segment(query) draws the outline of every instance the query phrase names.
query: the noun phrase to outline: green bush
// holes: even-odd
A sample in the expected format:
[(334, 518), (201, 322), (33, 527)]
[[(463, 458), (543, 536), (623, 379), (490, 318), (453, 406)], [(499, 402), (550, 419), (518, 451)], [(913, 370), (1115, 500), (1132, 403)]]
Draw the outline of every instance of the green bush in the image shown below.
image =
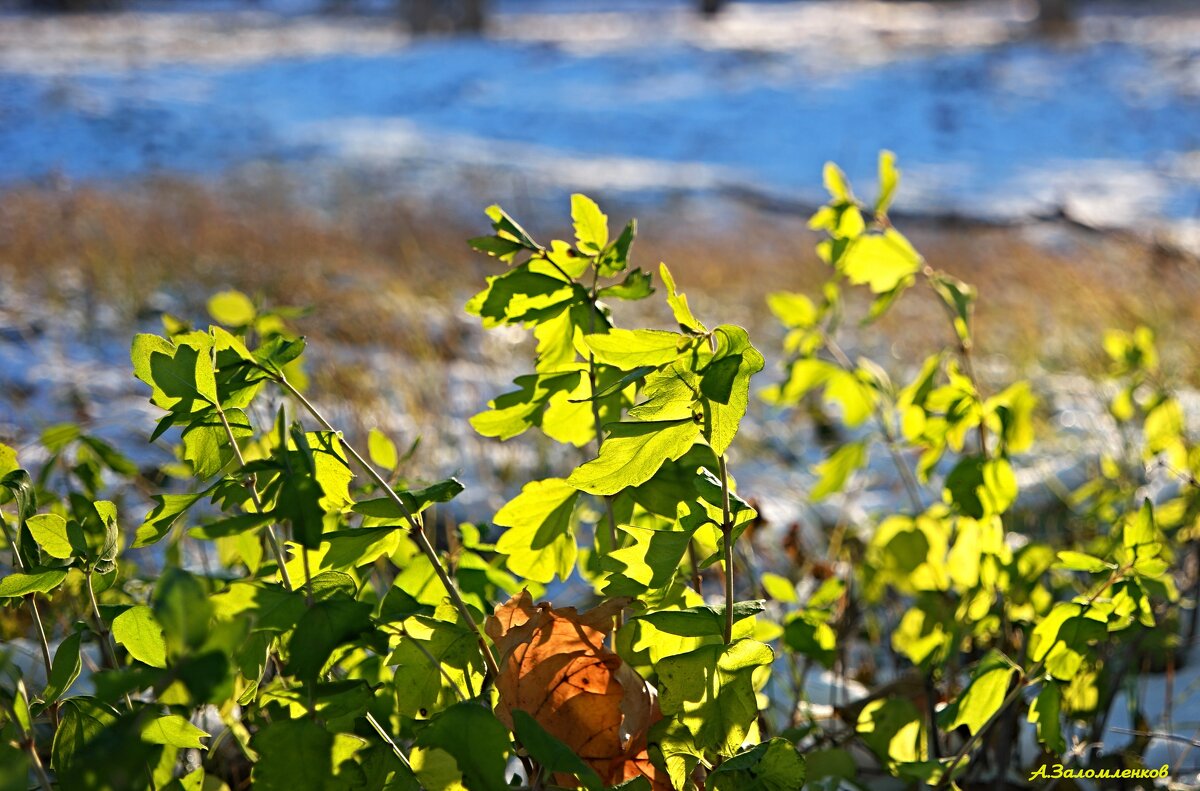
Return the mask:
[[(972, 288), (927, 264), (886, 216), (900, 176), (885, 153), (877, 202), (863, 204), (834, 165), (825, 170), (831, 201), (812, 218), (832, 277), (818, 296), (774, 293), (769, 305), (786, 327), (786, 374), (761, 394), (779, 409), (818, 402), (844, 425), (847, 440), (816, 465), (811, 501), (850, 491), (873, 453), (890, 456), (904, 489), (865, 533), (841, 521), (817, 555), (797, 546), (785, 574), (764, 571), (757, 511), (730, 474), (737, 433), (765, 360), (741, 327), (703, 322), (663, 265), (658, 274), (676, 330), (617, 328), (616, 305), (653, 296), (652, 274), (629, 265), (636, 224), (611, 235), (607, 218), (589, 198), (573, 196), (574, 242), (539, 243), (498, 206), (488, 209), (494, 233), (470, 242), (504, 266), (466, 306), (484, 325), (531, 328), (537, 347), (532, 369), (470, 421), (477, 432), (502, 442), (532, 429), (578, 449), (583, 463), (562, 476), (527, 482), (487, 525), (441, 525), (428, 514), (463, 491), (459, 481), (417, 482), (393, 442), (377, 431), (358, 449), (304, 395), (303, 340), (288, 330), (288, 312), (266, 312), (235, 291), (213, 297), (206, 331), (167, 317), (164, 334), (135, 337), (132, 368), (163, 415), (150, 439), (175, 438), (177, 461), (159, 472), (184, 484), (160, 494), (129, 540), (114, 500), (154, 485), (112, 446), (70, 425), (43, 434), (48, 459), (34, 477), (0, 446), (4, 524), (12, 569), (0, 582), (7, 631), (28, 637), (45, 665), (22, 674), (14, 660), (0, 684), (0, 786), (16, 788), (463, 788), (799, 789), (851, 782), (871, 787), (880, 771), (914, 784), (967, 786), (1050, 764), (1117, 771), (1142, 767), (1138, 748), (1106, 753), (1096, 745), (1117, 692), (1146, 666), (1178, 651), (1180, 561), (1196, 536), (1198, 451), (1186, 440), (1181, 406), (1162, 381), (1148, 331), (1106, 337), (1117, 388), (1110, 410), (1129, 434), (1128, 456), (1101, 458), (1095, 479), (1068, 499), (1071, 531), (1017, 536), (1018, 488), (1011, 457), (1034, 448), (1036, 399), (1025, 381), (987, 395), (973, 367)], [(905, 379), (844, 351), (837, 338), (858, 289), (871, 294), (864, 324), (877, 320), (908, 288), (928, 287), (945, 307), (948, 343)], [(1184, 484), (1157, 509), (1137, 498), (1146, 462), (1168, 466)], [(817, 670), (876, 686), (868, 695), (810, 701), (807, 682)], [(561, 582), (593, 593), (598, 606), (585, 611), (532, 603)], [(1021, 755), (1016, 733), (1033, 726), (1041, 752)]]

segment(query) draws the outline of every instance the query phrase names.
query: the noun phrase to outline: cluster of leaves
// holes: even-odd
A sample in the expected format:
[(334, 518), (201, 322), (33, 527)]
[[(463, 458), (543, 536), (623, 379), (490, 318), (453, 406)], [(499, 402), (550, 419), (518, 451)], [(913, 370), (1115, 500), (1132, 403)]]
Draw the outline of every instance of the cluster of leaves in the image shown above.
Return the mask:
[[(290, 312), (267, 312), (236, 291), (214, 296), (206, 330), (166, 316), (163, 333), (133, 339), (132, 368), (163, 415), (150, 439), (173, 441), (177, 459), (148, 479), (113, 447), (73, 426), (52, 427), (41, 439), (48, 457), (35, 479), (0, 445), (0, 511), (12, 561), (0, 591), (42, 661), (12, 663), (0, 689), (0, 787), (204, 789), (465, 789), (796, 790), (870, 780), (872, 770), (943, 786), (1028, 764), (1011, 747), (1022, 718), (1035, 725), (1045, 761), (1106, 759), (1090, 746), (1118, 687), (1177, 615), (1173, 542), (1194, 540), (1199, 452), (1186, 439), (1180, 405), (1159, 381), (1151, 338), (1143, 331), (1106, 340), (1121, 386), (1111, 410), (1146, 446), (1138, 461), (1168, 465), (1186, 484), (1157, 511), (1137, 501), (1136, 467), (1116, 458), (1068, 504), (1081, 526), (1065, 540), (1012, 533), (1018, 490), (1011, 457), (1032, 447), (1035, 400), (1024, 382), (987, 396), (973, 370), (972, 288), (928, 266), (886, 217), (900, 174), (884, 155), (879, 199), (868, 209), (833, 165), (825, 171), (831, 200), (812, 220), (828, 236), (817, 249), (834, 274), (818, 297), (775, 293), (769, 304), (788, 329), (785, 379), (762, 392), (773, 404), (832, 410), (846, 431), (815, 470), (814, 502), (849, 490), (879, 451), (895, 462), (907, 496), (861, 537), (838, 527), (824, 562), (790, 544), (797, 564), (764, 572), (753, 499), (740, 495), (728, 463), (764, 359), (741, 326), (702, 323), (664, 265), (658, 269), (670, 328), (620, 329), (612, 306), (653, 296), (652, 274), (630, 265), (636, 224), (611, 237), (607, 218), (588, 197), (572, 197), (573, 240), (541, 244), (498, 206), (487, 210), (494, 232), (470, 243), (505, 265), (465, 307), (487, 327), (525, 327), (537, 343), (532, 369), (470, 421), (479, 434), (504, 442), (533, 430), (580, 451), (579, 466), (527, 484), (484, 525), (451, 525), (430, 516), (463, 490), (458, 480), (416, 481), (392, 439), (373, 430), (359, 451), (304, 394), (303, 341), (289, 330)], [(903, 384), (866, 358), (852, 361), (836, 340), (850, 287), (866, 286), (872, 322), (920, 280), (946, 305), (952, 339)], [(829, 717), (804, 692), (814, 667), (865, 681), (891, 656), (895, 678), (857, 701), (836, 700)], [(167, 479), (177, 480), (127, 532), (121, 504)], [(585, 611), (534, 602), (564, 583), (598, 601)], [(854, 741), (876, 758), (871, 768), (850, 753)]]
[[(844, 571), (817, 589), (803, 608), (787, 617), (784, 641), (807, 662), (865, 678), (879, 674), (874, 660), (856, 671), (843, 664), (855, 653), (854, 640), (887, 640), (895, 678), (857, 704), (837, 709), (852, 735), (867, 745), (888, 774), (938, 785), (1004, 782), (1038, 765), (1063, 761), (1138, 768), (1147, 739), (1102, 756), (1100, 738), (1121, 684), (1151, 656), (1177, 647), (1176, 553), (1168, 536), (1191, 542), (1200, 490), (1189, 484), (1158, 512), (1138, 496), (1149, 462), (1181, 470), (1190, 484), (1199, 458), (1188, 443), (1178, 402), (1156, 377), (1156, 357), (1148, 330), (1110, 334), (1104, 343), (1120, 382), (1111, 410), (1117, 421), (1145, 420), (1127, 432), (1131, 459), (1102, 458), (1096, 479), (1064, 498), (1071, 529), (1057, 534), (1046, 520), (1023, 518), (1030, 531), (1017, 533), (1018, 484), (1010, 460), (1033, 447), (1036, 401), (1025, 381), (988, 396), (974, 371), (973, 288), (926, 263), (886, 216), (899, 179), (892, 155), (884, 152), (879, 163), (879, 198), (869, 207), (855, 197), (842, 172), (828, 164), (824, 179), (832, 200), (812, 217), (811, 226), (827, 235), (817, 252), (834, 272), (817, 301), (793, 292), (772, 294), (769, 305), (788, 331), (786, 377), (764, 395), (786, 408), (804, 404), (837, 412), (845, 440), (814, 468), (813, 500), (851, 490), (874, 452), (890, 458), (905, 489), (900, 507), (879, 516), (868, 537), (834, 542), (829, 560)], [(918, 280), (931, 290), (949, 318), (947, 347), (934, 351), (908, 381), (897, 382), (868, 358), (851, 359), (836, 339), (847, 306), (846, 287), (865, 286), (871, 298), (862, 323), (869, 326)], [(811, 747), (839, 744), (845, 735), (809, 716), (804, 724)], [(1034, 725), (1043, 754), (1021, 756), (1016, 735), (1022, 719)], [(831, 747), (818, 762), (836, 776), (851, 763)], [(853, 590), (853, 599), (830, 608), (831, 596)], [(810, 778), (825, 773), (810, 762)]]

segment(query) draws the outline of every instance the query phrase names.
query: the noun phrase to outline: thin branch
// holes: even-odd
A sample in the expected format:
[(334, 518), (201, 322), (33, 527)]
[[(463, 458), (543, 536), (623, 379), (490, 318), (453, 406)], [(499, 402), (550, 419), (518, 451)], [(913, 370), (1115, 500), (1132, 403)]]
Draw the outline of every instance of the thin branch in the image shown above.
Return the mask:
[[(382, 475), (343, 437), (342, 445), (363, 471), (377, 483), (394, 503), (410, 527), (410, 535), (430, 562), (452, 602), (466, 623), (477, 636), (478, 642), (490, 675), (494, 679), (500, 675), (500, 667), (482, 630), (476, 622), (455, 583), (450, 577), (416, 517)], [(342, 436), (313, 404), (280, 373), (275, 380), (309, 412), (323, 429)]]
[(726, 602), (724, 632), (724, 641), (727, 645), (732, 643), (732, 636), (734, 620), (733, 610), (735, 601), (734, 586), (733, 551), (733, 527), (731, 518), (729, 489), (727, 467), (725, 456), (723, 454), (717, 458), (722, 491), (722, 526), (725, 579), (725, 596)]
[[(264, 528), (264, 534), (276, 560), (284, 587), (290, 591), (294, 589), (286, 566), (286, 561), (274, 530), (274, 525), (269, 523)], [(226, 433), (226, 436), (233, 451), (240, 470), (244, 470), (246, 462), (224, 411), (219, 404), (213, 404)], [(263, 513), (263, 507), (257, 488), (257, 475), (251, 472), (244, 480), (244, 485), (250, 495), (257, 513)]]
[[(917, 513), (923, 512), (925, 508), (920, 492), (920, 485), (913, 471), (900, 452), (894, 430), (877, 404), (872, 411), (872, 415), (883, 437), (885, 446), (903, 482), (911, 504)], [(853, 373), (856, 369), (849, 357), (837, 342), (828, 333), (821, 331), (823, 342), (840, 367), (848, 373)]]
[[(48, 643), (47, 635), (35, 599), (36, 594), (30, 593), (25, 598), (28, 605), (39, 636), (39, 643), (44, 663), (47, 681), (49, 681), (52, 670), (52, 659)], [(27, 571), (23, 560), (17, 548), (16, 541), (10, 531), (8, 525), (0, 514), (0, 526), (2, 526), (4, 535), (11, 549), (17, 570), (23, 572)]]
[(391, 748), (393, 752), (401, 763), (411, 771), (412, 767), (407, 757), (403, 753), (397, 744), (388, 733), (370, 712), (366, 712), (365, 718), (376, 732)]
[(703, 598), (702, 579), (700, 572), (696, 546), (694, 540), (689, 540), (687, 549), (690, 567), (691, 567), (691, 584), (696, 593)]

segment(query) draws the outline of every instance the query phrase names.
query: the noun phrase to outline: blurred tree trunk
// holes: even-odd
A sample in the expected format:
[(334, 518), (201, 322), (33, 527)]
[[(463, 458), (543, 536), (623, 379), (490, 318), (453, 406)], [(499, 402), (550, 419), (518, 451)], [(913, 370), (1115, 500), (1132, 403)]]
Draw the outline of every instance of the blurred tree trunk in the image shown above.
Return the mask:
[(401, 0), (401, 13), (414, 34), (468, 32), (478, 32), (483, 29), (486, 19), (486, 0)]
[(1043, 33), (1056, 34), (1066, 32), (1070, 29), (1074, 16), (1074, 0), (1038, 0), (1038, 24)]

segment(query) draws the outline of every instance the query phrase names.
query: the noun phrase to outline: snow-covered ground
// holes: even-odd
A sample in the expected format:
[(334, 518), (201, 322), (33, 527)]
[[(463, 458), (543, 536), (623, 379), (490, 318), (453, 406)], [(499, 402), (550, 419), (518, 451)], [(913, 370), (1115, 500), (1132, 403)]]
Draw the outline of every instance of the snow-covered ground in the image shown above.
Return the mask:
[(44, 177), (111, 179), (164, 171), (216, 176), (265, 160), (317, 182), (332, 171), (360, 172), (396, 190), (475, 209), (495, 198), (581, 189), (652, 200), (675, 191), (751, 194), (806, 203), (820, 199), (819, 167), (830, 158), (868, 180), (879, 148), (896, 150), (906, 171), (903, 209), (1009, 219), (1065, 211), (1074, 218), (1101, 226), (1152, 228), (1171, 237), (1196, 235), (1200, 206), (1200, 8), (1193, 4), (1086, 4), (1075, 36), (1055, 41), (1033, 37), (1029, 4), (1006, 0), (948, 4), (857, 2), (734, 3), (713, 22), (679, 2), (510, 0), (501, 4), (485, 37), (413, 39), (391, 17), (308, 15), (299, 0), (277, 0), (250, 11), (223, 9), (218, 3), (152, 6), (100, 16), (0, 17), (0, 184)]

